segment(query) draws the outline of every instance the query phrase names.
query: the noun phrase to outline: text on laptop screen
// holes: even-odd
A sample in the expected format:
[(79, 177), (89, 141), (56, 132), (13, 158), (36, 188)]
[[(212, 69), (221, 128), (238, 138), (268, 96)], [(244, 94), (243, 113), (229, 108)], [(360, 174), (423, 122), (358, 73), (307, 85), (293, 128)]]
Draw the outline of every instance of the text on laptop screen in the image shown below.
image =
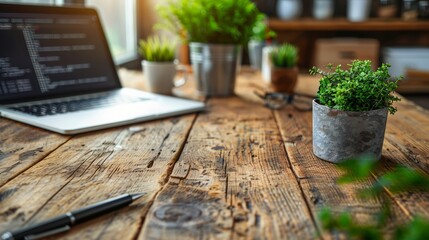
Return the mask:
[(75, 16), (71, 15), (35, 14), (20, 13), (0, 13), (0, 102), (6, 100), (27, 99), (86, 92), (103, 89), (110, 89), (118, 85), (117, 76), (112, 65), (110, 54), (105, 43), (104, 37), (96, 16), (86, 15)]

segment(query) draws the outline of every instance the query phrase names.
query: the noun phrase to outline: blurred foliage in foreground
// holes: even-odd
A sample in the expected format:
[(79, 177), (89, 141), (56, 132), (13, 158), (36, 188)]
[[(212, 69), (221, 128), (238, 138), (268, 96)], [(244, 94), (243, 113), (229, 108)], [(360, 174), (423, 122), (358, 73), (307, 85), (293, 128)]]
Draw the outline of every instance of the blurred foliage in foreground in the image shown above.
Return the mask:
[[(383, 233), (391, 213), (391, 201), (386, 191), (394, 194), (419, 191), (424, 192), (429, 192), (429, 177), (425, 174), (413, 169), (403, 166), (397, 166), (392, 170), (385, 173), (373, 182), (372, 186), (361, 190), (357, 193), (360, 198), (364, 199), (373, 198), (380, 199), (382, 203), (381, 210), (377, 213), (375, 223), (366, 225), (360, 224), (355, 221), (350, 213), (345, 211), (337, 214), (330, 208), (323, 208), (319, 213), (319, 219), (324, 230), (343, 233), (347, 239), (360, 239), (377, 240), (386, 239)], [(363, 156), (356, 159), (349, 160), (339, 164), (339, 168), (343, 169), (345, 174), (338, 179), (339, 184), (351, 183), (359, 181), (370, 180), (373, 172), (377, 171), (377, 162), (372, 156)], [(429, 239), (429, 220), (420, 216), (413, 216), (413, 219), (404, 225), (396, 226), (392, 238), (396, 240), (425, 240)]]

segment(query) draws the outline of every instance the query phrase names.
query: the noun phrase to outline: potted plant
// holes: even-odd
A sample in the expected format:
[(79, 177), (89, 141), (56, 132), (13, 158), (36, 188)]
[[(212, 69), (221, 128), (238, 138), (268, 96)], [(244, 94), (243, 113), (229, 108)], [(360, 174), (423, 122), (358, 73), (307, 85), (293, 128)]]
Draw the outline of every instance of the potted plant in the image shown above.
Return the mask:
[(313, 102), (313, 153), (321, 159), (335, 163), (364, 154), (370, 154), (380, 159), (381, 155), (388, 112), (394, 114), (397, 110), (392, 104), (400, 99), (392, 93), (398, 88), (399, 78), (392, 80), (389, 71), (390, 64), (383, 64), (373, 72), (370, 60), (353, 60), (348, 70), (342, 70), (340, 65), (335, 68), (331, 65), (326, 66), (330, 72), (325, 72), (315, 67), (309, 70), (311, 75), (321, 74), (320, 84), (316, 98)]
[(169, 0), (167, 4), (158, 7), (158, 11), (168, 14), (169, 18), (165, 20), (171, 23), (175, 21), (175, 29), (179, 29), (180, 33), (185, 32), (187, 41), (189, 42), (191, 59), (193, 70), (198, 92), (203, 95), (214, 96), (228, 96), (233, 94), (234, 90), (236, 74), (241, 60), (241, 53), (242, 45), (247, 43), (252, 33), (253, 27), (261, 14), (254, 3), (250, 0), (219, 0), (215, 1), (209, 0)]
[(262, 70), (262, 56), (263, 48), (268, 45), (271, 45), (276, 37), (276, 33), (268, 28), (266, 21), (265, 15), (260, 15), (259, 19), (253, 28), (252, 31), (253, 34), (248, 44), (249, 59), (251, 67), (258, 70)]
[(141, 39), (139, 42), (139, 46), (138, 50), (140, 55), (145, 59), (142, 62), (142, 67), (145, 78), (145, 85), (148, 91), (163, 94), (171, 94), (171, 91), (174, 85), (173, 82), (176, 74), (175, 53), (176, 46), (174, 42), (168, 40), (157, 36), (152, 36), (145, 40)]
[(278, 92), (283, 92), (293, 94), (295, 86), (297, 81), (298, 73), (298, 68), (296, 65), (298, 58), (298, 50), (293, 44), (285, 43), (280, 46), (274, 49), (271, 53), (271, 60), (272, 64), (271, 71), (271, 78), (270, 85), (273, 91)]
[(370, 14), (371, 7), (372, 1), (370, 0), (348, 0), (347, 5), (347, 17), (349, 21), (354, 22), (359, 22), (366, 21), (368, 18)]
[(290, 20), (298, 18), (301, 15), (303, 6), (302, 0), (278, 0), (277, 3), (277, 15), (280, 19), (285, 20)]

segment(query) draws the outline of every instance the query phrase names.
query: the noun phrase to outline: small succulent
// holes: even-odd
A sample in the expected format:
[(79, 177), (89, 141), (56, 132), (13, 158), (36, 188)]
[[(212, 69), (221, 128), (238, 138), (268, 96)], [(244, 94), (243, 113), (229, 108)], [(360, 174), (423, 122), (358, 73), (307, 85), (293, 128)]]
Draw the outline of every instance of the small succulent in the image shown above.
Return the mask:
[(282, 68), (291, 68), (295, 66), (297, 62), (298, 58), (298, 48), (293, 45), (288, 43), (284, 43), (273, 51), (271, 55), (272, 62), (275, 67)]
[(169, 62), (174, 61), (175, 57), (176, 44), (174, 42), (158, 36), (153, 36), (145, 40), (140, 40), (139, 43), (139, 50), (138, 48), (139, 53), (145, 60), (153, 62)]

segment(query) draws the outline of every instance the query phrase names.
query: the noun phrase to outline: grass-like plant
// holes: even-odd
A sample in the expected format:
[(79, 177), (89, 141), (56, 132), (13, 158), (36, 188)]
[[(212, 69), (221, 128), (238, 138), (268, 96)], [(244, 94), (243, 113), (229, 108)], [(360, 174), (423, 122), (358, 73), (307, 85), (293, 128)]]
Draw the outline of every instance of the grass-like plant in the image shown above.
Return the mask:
[(400, 78), (392, 80), (389, 74), (389, 64), (384, 64), (375, 71), (371, 70), (371, 61), (367, 60), (355, 60), (349, 65), (349, 69), (345, 70), (341, 69), (341, 64), (334, 68), (332, 64), (327, 65), (329, 72), (325, 72), (316, 67), (312, 67), (309, 72), (313, 75), (319, 74), (322, 75), (319, 88), (316, 99), (320, 104), (325, 105), (331, 108), (346, 111), (366, 111), (380, 109), (387, 107), (390, 113), (393, 114), (398, 110), (392, 104), (400, 99), (392, 93), (397, 89)]
[(174, 42), (158, 36), (152, 36), (145, 40), (140, 40), (139, 43), (139, 50), (138, 48), (139, 53), (145, 60), (153, 62), (170, 62), (174, 61), (175, 57), (176, 44)]
[(284, 43), (273, 51), (271, 55), (272, 62), (275, 67), (282, 68), (291, 68), (295, 66), (297, 62), (298, 58), (298, 48), (293, 45), (288, 43)]
[(168, 30), (172, 31), (180, 36), (184, 37), (189, 42), (195, 42), (219, 44), (246, 44), (252, 35), (252, 29), (261, 14), (254, 3), (250, 0), (169, 0), (166, 4), (157, 6), (157, 10), (161, 17), (162, 21), (158, 26), (162, 26)]

